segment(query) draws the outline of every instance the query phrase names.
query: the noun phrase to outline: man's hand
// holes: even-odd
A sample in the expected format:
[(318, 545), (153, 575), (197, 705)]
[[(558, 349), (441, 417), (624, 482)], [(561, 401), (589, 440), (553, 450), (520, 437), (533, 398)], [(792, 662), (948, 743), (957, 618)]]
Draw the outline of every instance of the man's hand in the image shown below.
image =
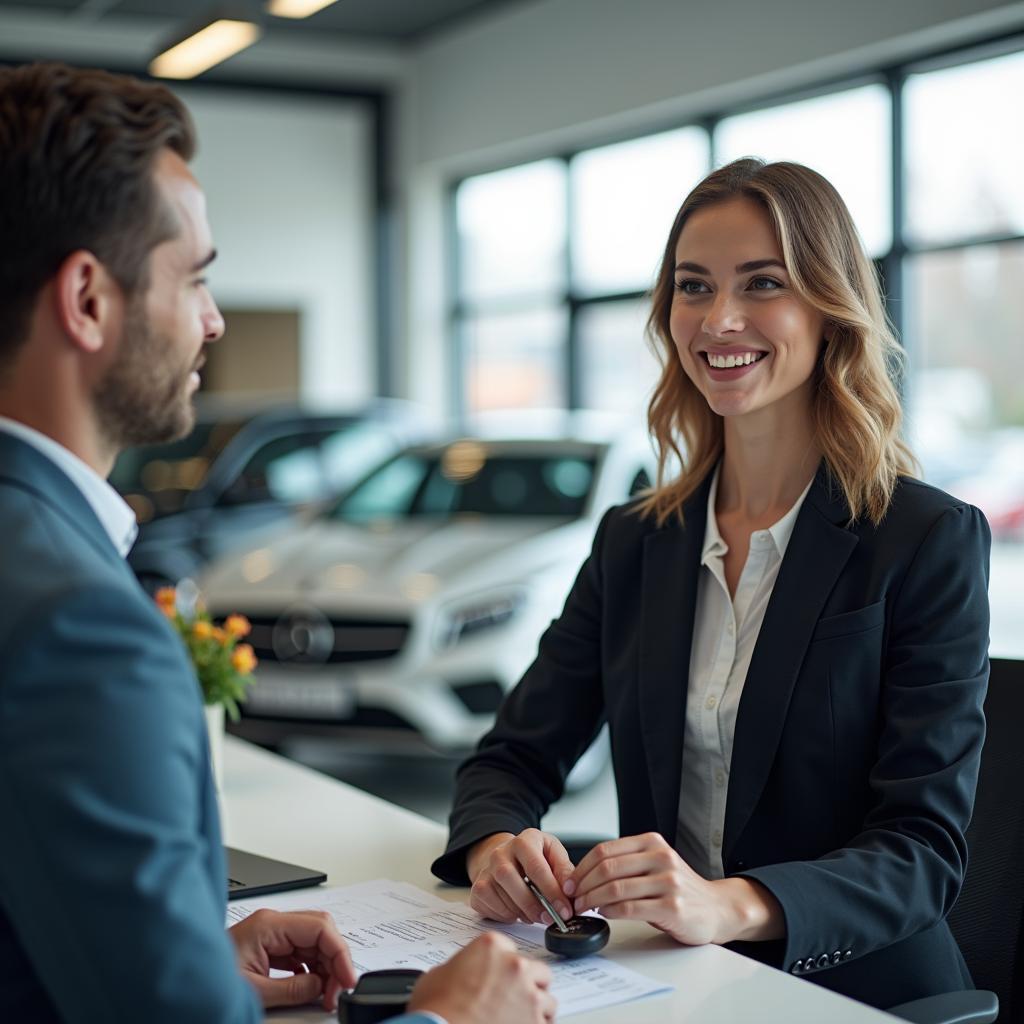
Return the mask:
[[(240, 972), (255, 988), (265, 1008), (306, 1004), (320, 997), (325, 1010), (334, 1010), (339, 990), (355, 987), (356, 977), (349, 950), (328, 913), (315, 911), (281, 913), (263, 908), (232, 927), (228, 933), (235, 944)], [(268, 974), (271, 968), (294, 972), (290, 978), (271, 979)]]
[(497, 933), (489, 932), (479, 937), (443, 965), (433, 969), (420, 978), (414, 988), (407, 1012), (430, 1011), (442, 1016), (450, 1024), (544, 1024), (555, 1019), (556, 1001), (549, 991), (551, 972), (546, 964), (518, 955), (511, 940)]
[(552, 920), (523, 881), (524, 875), (530, 879), (564, 918), (572, 917), (572, 911), (561, 886), (572, 875), (573, 866), (564, 847), (556, 837), (535, 829), (527, 829), (515, 837), (506, 832), (490, 836), (471, 847), (467, 859), (467, 865), (472, 884), (470, 905), (481, 914), (494, 920), (508, 923), (520, 919), (529, 923), (551, 924)]

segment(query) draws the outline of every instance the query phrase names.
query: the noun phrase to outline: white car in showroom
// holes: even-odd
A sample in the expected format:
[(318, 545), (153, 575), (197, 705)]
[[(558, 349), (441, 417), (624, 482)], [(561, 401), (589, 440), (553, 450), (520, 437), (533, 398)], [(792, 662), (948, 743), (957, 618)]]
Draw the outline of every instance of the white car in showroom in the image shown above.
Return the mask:
[[(457, 755), (470, 749), (487, 729), (504, 694), (515, 685), (536, 654), (540, 634), (559, 613), (604, 510), (648, 486), (654, 474), (652, 449), (645, 435), (615, 429), (587, 430), (587, 418), (569, 414), (558, 437), (476, 436), (407, 448), (378, 467), (319, 516), (279, 535), (276, 540), (215, 564), (200, 585), (214, 617), (241, 612), (253, 623), (250, 639), (260, 663), (240, 721), (231, 730), (258, 742), (275, 745), (293, 736), (343, 736), (379, 750), (399, 745)], [(581, 763), (576, 785), (592, 773)]]

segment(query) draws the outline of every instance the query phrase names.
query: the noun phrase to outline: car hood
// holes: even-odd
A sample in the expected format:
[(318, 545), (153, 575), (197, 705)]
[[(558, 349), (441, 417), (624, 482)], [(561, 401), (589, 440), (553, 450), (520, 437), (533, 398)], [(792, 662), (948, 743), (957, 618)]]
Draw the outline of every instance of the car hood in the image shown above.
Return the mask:
[(217, 563), (202, 583), (212, 606), (231, 601), (252, 606), (253, 599), (304, 595), (339, 600), (347, 594), (360, 602), (376, 598), (385, 602), (415, 603), (459, 582), (471, 587), (476, 579), (488, 584), (517, 579), (567, 557), (580, 559), (579, 543), (567, 543), (572, 536), (587, 544), (592, 526), (588, 520), (540, 519), (476, 519), (468, 517), (455, 520), (403, 520), (360, 526), (320, 520), (298, 533), (291, 532), (273, 543)]

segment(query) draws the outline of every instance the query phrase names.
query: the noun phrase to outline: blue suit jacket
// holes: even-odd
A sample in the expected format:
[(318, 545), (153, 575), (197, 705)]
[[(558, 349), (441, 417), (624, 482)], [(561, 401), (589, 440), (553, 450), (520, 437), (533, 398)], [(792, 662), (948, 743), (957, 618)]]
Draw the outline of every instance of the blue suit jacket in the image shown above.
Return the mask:
[(0, 433), (0, 750), (0, 813), (4, 837), (0, 847), (0, 1019), (43, 1021), (249, 1022), (262, 1018), (256, 994), (237, 972), (232, 946), (225, 933), (225, 868), (198, 686), (181, 644), (119, 556), (82, 493), (51, 460), (16, 438)]
[[(232, 944), (225, 934), (225, 867), (199, 689), (180, 642), (120, 557), (83, 495), (55, 464), (24, 442), (0, 432), (0, 823), (0, 1021), (92, 1023), (147, 1020), (151, 1024), (232, 1024), (263, 1019), (258, 997), (237, 971)], [(428, 1020), (415, 1014), (400, 1020), (409, 1024)]]

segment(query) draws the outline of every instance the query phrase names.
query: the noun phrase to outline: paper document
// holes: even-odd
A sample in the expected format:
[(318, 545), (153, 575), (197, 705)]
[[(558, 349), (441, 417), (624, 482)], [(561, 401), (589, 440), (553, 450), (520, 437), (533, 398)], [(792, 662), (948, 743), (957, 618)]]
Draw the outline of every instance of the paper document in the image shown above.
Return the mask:
[(553, 970), (552, 993), (558, 1001), (558, 1017), (617, 1004), (672, 989), (668, 986), (597, 955), (566, 961), (545, 950), (542, 925), (503, 925), (485, 920), (464, 904), (449, 902), (407, 883), (379, 880), (350, 886), (289, 892), (228, 904), (227, 925), (232, 925), (264, 906), (278, 910), (316, 909), (328, 911), (348, 944), (357, 972), (404, 967), (426, 970), (445, 961), (486, 930), (500, 931), (512, 938), (521, 952), (548, 962)]

